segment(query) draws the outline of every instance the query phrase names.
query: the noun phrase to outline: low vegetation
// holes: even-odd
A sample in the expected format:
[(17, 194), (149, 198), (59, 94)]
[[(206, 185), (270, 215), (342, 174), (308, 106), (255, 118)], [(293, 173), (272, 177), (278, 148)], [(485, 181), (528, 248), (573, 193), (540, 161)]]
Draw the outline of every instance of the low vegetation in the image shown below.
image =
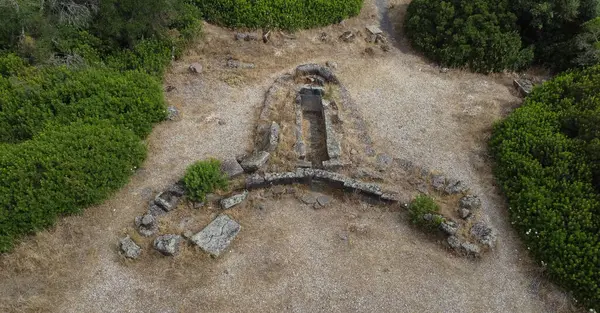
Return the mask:
[(597, 18), (600, 13), (600, 2), (596, 0), (570, 0), (562, 1), (532, 0), (503, 0), (499, 1), (485, 0), (447, 0), (443, 1), (429, 0), (415, 0), (410, 3), (404, 26), (408, 37), (414, 47), (435, 61), (445, 66), (465, 68), (478, 72), (500, 72), (506, 70), (520, 70), (535, 62), (546, 66), (556, 71), (593, 65), (599, 61), (600, 47), (598, 40), (600, 36), (600, 25)]
[(422, 52), (428, 57), (447, 67), (466, 67), (477, 72), (498, 72), (506, 69), (517, 70), (527, 66), (533, 58), (533, 51), (523, 48), (516, 24), (517, 17), (509, 11), (507, 1), (481, 0), (470, 1), (456, 0), (450, 1), (428, 0), (415, 0), (409, 5), (405, 25), (406, 32), (414, 47)]
[(161, 82), (165, 68), (200, 31), (199, 11), (196, 7), (181, 0), (101, 1), (42, 1), (25, 0), (16, 2), (0, 2), (0, 20), (4, 21), (0, 33), (0, 176), (0, 252), (10, 251), (18, 238), (52, 225), (58, 216), (78, 212), (88, 206), (100, 203), (113, 192), (124, 185), (135, 169), (145, 159), (146, 149), (141, 140), (149, 134), (154, 124), (164, 119), (166, 112)]
[(187, 190), (189, 198), (194, 201), (202, 202), (206, 200), (206, 195), (215, 191), (216, 190), (222, 190), (228, 188), (228, 180), (224, 173), (220, 169), (221, 164), (219, 160), (213, 159), (202, 161), (198, 161), (187, 168), (183, 181)]
[(363, 0), (289, 0), (285, 1), (275, 0), (241, 0), (237, 1), (225, 0), (192, 0), (200, 9), (206, 20), (220, 25), (231, 27), (266, 28), (275, 28), (292, 30), (322, 26), (340, 22), (344, 19), (359, 14), (363, 4)]
[(538, 88), (526, 99), (525, 104), (495, 128), (491, 144), (497, 163), (495, 173), (509, 201), (512, 222), (520, 232), (529, 249), (547, 270), (548, 274), (573, 293), (579, 301), (598, 311), (600, 307), (600, 94), (600, 64), (589, 69), (562, 74)]
[[(442, 218), (438, 213), (440, 209), (438, 205), (432, 197), (425, 195), (421, 194), (411, 201), (408, 207), (409, 214), (411, 222), (416, 225), (425, 229), (432, 230), (437, 229), (442, 222)], [(431, 219), (426, 219), (423, 217), (427, 214), (432, 214)]]

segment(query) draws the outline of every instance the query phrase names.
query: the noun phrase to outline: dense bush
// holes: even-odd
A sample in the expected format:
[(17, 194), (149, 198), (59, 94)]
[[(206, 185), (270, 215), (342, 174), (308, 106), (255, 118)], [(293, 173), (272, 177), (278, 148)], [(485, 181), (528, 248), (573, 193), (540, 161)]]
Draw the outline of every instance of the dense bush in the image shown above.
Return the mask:
[(545, 265), (550, 276), (572, 292), (577, 299), (594, 309), (600, 310), (600, 91), (600, 65), (581, 71), (565, 73), (538, 88), (526, 99), (525, 104), (494, 129), (491, 146), (497, 162), (495, 173), (509, 201), (512, 222), (517, 227), (534, 256)]
[(577, 66), (590, 64), (579, 64), (578, 59), (582, 53), (581, 46), (578, 46), (576, 36), (586, 34), (585, 23), (599, 16), (600, 12), (600, 0), (563, 0), (559, 1), (549, 0), (511, 0), (511, 9), (517, 16), (522, 38), (526, 45), (534, 45), (536, 61), (554, 69), (558, 71)]
[[(429, 196), (421, 194), (411, 201), (408, 207), (410, 219), (412, 223), (420, 227), (431, 230), (436, 229), (441, 224), (442, 220), (437, 213), (439, 212), (439, 207), (435, 200)], [(427, 214), (432, 214), (433, 216), (431, 220), (425, 220), (423, 216)]]
[[(138, 136), (143, 137), (149, 133), (154, 123), (163, 120), (166, 114), (162, 90), (159, 82), (146, 74), (133, 71), (120, 73), (112, 70), (99, 68), (87, 68), (83, 70), (70, 70), (65, 67), (49, 67), (40, 69), (31, 68), (27, 71), (21, 67), (21, 75), (15, 76), (0, 77), (0, 142), (14, 143), (29, 139), (43, 128), (48, 122), (66, 124), (77, 119), (90, 117), (108, 119), (118, 125), (122, 125), (134, 131)], [(5, 58), (0, 58), (0, 74), (3, 67)], [(12, 67), (20, 68), (17, 62)]]
[(228, 180), (220, 168), (221, 162), (215, 159), (211, 159), (204, 161), (198, 161), (187, 168), (183, 181), (188, 192), (188, 195), (191, 200), (204, 202), (207, 194), (219, 189), (224, 189), (228, 187)]
[(57, 217), (64, 214), (78, 212), (85, 207), (100, 203), (113, 191), (124, 185), (133, 171), (141, 162), (145, 156), (145, 147), (134, 133), (127, 129), (115, 126), (107, 121), (75, 122), (69, 125), (49, 127), (30, 140), (19, 144), (0, 144), (0, 221), (0, 252), (8, 251), (12, 246), (15, 239), (24, 234), (30, 233), (52, 225)]
[(531, 49), (522, 49), (521, 40), (516, 27), (516, 16), (509, 12), (507, 0), (496, 1), (490, 0), (413, 0), (407, 10), (405, 25), (406, 34), (414, 47), (422, 52), (428, 57), (446, 66), (453, 67), (467, 67), (474, 71), (481, 72), (498, 72), (506, 69), (513, 70), (519, 69), (529, 64), (533, 57)]
[(276, 0), (192, 0), (200, 9), (205, 19), (214, 23), (230, 27), (269, 28), (278, 28), (291, 30), (323, 26), (340, 22), (344, 19), (359, 14), (363, 4), (363, 0), (290, 0), (286, 1)]

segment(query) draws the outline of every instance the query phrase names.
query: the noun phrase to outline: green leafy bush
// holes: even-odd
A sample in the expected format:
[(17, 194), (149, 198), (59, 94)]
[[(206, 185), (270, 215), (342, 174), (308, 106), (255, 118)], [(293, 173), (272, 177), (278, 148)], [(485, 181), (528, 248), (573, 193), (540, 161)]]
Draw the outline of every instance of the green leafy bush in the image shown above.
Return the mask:
[(224, 189), (228, 187), (228, 180), (220, 168), (221, 162), (215, 159), (211, 159), (204, 161), (198, 161), (187, 168), (183, 181), (188, 192), (188, 195), (191, 200), (204, 202), (207, 194), (219, 189)]
[[(437, 213), (439, 212), (439, 206), (432, 197), (425, 195), (421, 194), (411, 201), (408, 207), (410, 219), (412, 223), (424, 228), (432, 230), (437, 228), (441, 224), (442, 220)], [(432, 219), (428, 220), (424, 219), (424, 215), (429, 214), (433, 215)]]
[(78, 212), (85, 207), (99, 203), (114, 191), (124, 185), (135, 168), (140, 165), (146, 154), (145, 147), (133, 132), (125, 128), (116, 126), (107, 121), (92, 120), (85, 122), (78, 122), (64, 126), (52, 126), (35, 135), (31, 140), (17, 144), (0, 144), (0, 221), (0, 252), (5, 252), (11, 249), (15, 239), (52, 225), (58, 216)]
[(546, 266), (549, 275), (566, 288), (581, 302), (596, 310), (600, 310), (600, 161), (600, 77), (600, 64), (587, 70), (565, 73), (537, 88), (526, 100), (524, 105), (495, 127), (490, 147), (497, 161), (495, 173), (509, 201), (511, 219), (535, 257)]
[(195, 5), (199, 7), (206, 20), (221, 25), (232, 27), (267, 28), (276, 28), (292, 30), (322, 26), (340, 22), (344, 19), (359, 14), (363, 4), (363, 0), (292, 0), (285, 1), (277, 0), (192, 0)]
[(445, 66), (454, 67), (466, 67), (477, 72), (497, 72), (505, 70), (516, 70), (527, 66), (533, 58), (533, 53), (531, 49), (523, 49), (516, 25), (516, 16), (508, 11), (508, 2), (504, 0), (497, 1), (489, 0), (414, 0), (409, 5), (404, 26), (408, 37), (414, 47), (428, 57)]
[(162, 89), (158, 81), (146, 74), (133, 71), (121, 72), (100, 68), (89, 68), (82, 70), (70, 70), (65, 67), (48, 67), (40, 69), (32, 69), (25, 75), (6, 77), (0, 77), (0, 142), (14, 143), (29, 139), (44, 128), (47, 123), (67, 124), (81, 118), (94, 118), (109, 119), (118, 125), (122, 125), (132, 130), (140, 137), (145, 137), (151, 130), (153, 124), (164, 119), (166, 115)]
[(549, 0), (510, 0), (512, 12), (516, 14), (522, 39), (525, 44), (534, 46), (536, 61), (558, 71), (564, 70), (575, 66), (591, 64), (578, 64), (578, 59), (581, 54), (580, 40), (575, 37), (585, 35), (586, 31), (585, 23), (599, 16), (600, 12), (600, 2), (596, 0), (563, 0), (559, 1)]

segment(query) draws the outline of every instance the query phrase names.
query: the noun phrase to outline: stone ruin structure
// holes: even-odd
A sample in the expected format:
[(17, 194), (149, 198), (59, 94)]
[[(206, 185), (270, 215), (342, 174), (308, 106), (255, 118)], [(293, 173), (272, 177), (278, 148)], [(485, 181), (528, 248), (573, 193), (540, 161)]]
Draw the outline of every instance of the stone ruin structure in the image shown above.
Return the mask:
[[(482, 203), (478, 196), (470, 193), (468, 187), (462, 182), (415, 165), (408, 161), (390, 157), (384, 153), (378, 153), (367, 131), (366, 125), (348, 92), (329, 67), (315, 64), (297, 66), (293, 74), (285, 74), (278, 78), (267, 92), (257, 123), (253, 152), (222, 161), (222, 171), (230, 178), (238, 179), (242, 175), (245, 182), (245, 189), (233, 191), (228, 197), (216, 199), (222, 211), (229, 210), (243, 202), (253, 190), (261, 188), (275, 188), (282, 185), (304, 185), (310, 188), (316, 184), (330, 188), (353, 193), (382, 205), (408, 206), (406, 194), (416, 191), (454, 199), (455, 207), (440, 214), (424, 214), (423, 219), (441, 221), (439, 231), (445, 238), (445, 246), (461, 255), (478, 257), (495, 246), (497, 234), (488, 225), (481, 209)], [(222, 213), (198, 233), (187, 231), (182, 234), (160, 234), (158, 219), (177, 208), (180, 200), (186, 196), (182, 185), (176, 184), (157, 196), (149, 205), (147, 213), (135, 219), (135, 226), (140, 235), (148, 237), (157, 236), (153, 242), (153, 247), (164, 255), (177, 255), (180, 244), (186, 240), (214, 257), (222, 255), (241, 230), (241, 226), (226, 214)], [(120, 240), (122, 254), (129, 258), (138, 258), (142, 249), (128, 236)], [(312, 197), (307, 193), (298, 199), (319, 209), (331, 201), (328, 196)], [(203, 207), (203, 203), (193, 205), (194, 208)]]

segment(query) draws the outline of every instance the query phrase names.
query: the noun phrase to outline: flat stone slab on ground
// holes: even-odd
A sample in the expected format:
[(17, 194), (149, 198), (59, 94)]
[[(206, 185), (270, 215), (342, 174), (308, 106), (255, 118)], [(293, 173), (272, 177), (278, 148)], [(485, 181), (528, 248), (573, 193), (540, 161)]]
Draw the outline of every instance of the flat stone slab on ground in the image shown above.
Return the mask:
[(371, 33), (375, 35), (377, 35), (383, 33), (383, 32), (378, 26), (374, 25), (371, 25), (366, 27), (366, 29)]
[(178, 235), (168, 234), (167, 235), (163, 235), (156, 238), (153, 243), (154, 248), (158, 251), (167, 256), (176, 256), (179, 252), (179, 247), (182, 240), (182, 237)]
[(245, 200), (248, 195), (248, 191), (244, 191), (244, 192), (232, 196), (228, 198), (222, 199), (220, 202), (222, 208), (224, 209), (228, 209), (239, 204), (243, 201)]
[(191, 241), (203, 250), (215, 257), (220, 256), (228, 247), (241, 229), (241, 226), (234, 220), (225, 214), (221, 214), (201, 231), (190, 238)]

